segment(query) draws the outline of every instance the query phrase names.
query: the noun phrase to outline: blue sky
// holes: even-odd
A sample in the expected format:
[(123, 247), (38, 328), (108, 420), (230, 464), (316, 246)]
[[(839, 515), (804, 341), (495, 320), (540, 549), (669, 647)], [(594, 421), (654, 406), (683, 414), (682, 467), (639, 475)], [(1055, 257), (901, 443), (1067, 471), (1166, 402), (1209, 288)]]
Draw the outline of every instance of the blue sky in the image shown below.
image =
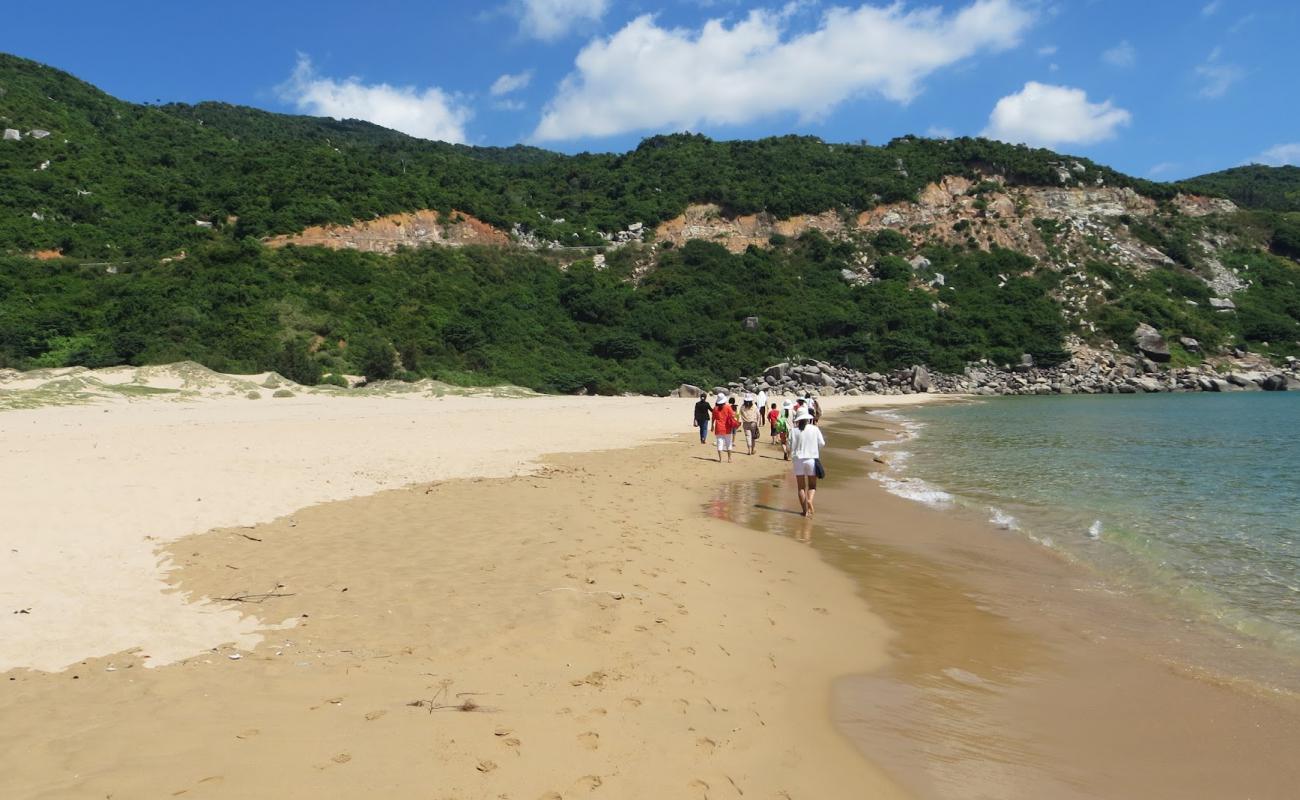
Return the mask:
[(368, 3), (229, 0), (220, 4), (64, 1), (54, 14), (47, 3), (10, 4), (0, 31), (0, 49), (65, 69), (121, 98), (137, 102), (218, 100), (278, 111), (364, 118), (420, 136), (494, 145), (526, 142), (566, 152), (627, 150), (651, 134), (692, 129), (723, 140), (800, 132), (830, 140), (881, 143), (901, 134), (984, 135), (1082, 154), (1135, 175), (1170, 180), (1246, 163), (1300, 163), (1299, 3), (1276, 0), (956, 0), (950, 2), (670, 0), (507, 0), (479, 4), (377, 0)]

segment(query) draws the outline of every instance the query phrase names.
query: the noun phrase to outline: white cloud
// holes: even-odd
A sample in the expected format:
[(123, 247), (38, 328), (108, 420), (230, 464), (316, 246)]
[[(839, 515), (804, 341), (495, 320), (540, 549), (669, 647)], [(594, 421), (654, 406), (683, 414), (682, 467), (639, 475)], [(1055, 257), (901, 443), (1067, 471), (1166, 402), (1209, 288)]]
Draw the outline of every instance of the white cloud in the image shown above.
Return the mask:
[(930, 126), (926, 133), (927, 137), (939, 139), (950, 139), (955, 137), (955, 132), (952, 128), (940, 126)]
[(785, 23), (800, 9), (791, 5), (781, 12), (755, 10), (731, 25), (713, 18), (696, 31), (659, 26), (652, 15), (639, 16), (611, 37), (593, 40), (577, 55), (575, 71), (565, 78), (546, 110), (533, 138), (546, 141), (613, 135), (631, 131), (693, 128), (702, 125), (737, 125), (778, 113), (796, 113), (806, 119), (820, 117), (850, 97), (873, 94), (904, 104), (920, 93), (922, 80), (935, 71), (985, 51), (1000, 51), (1014, 46), (1034, 17), (1016, 0), (976, 0), (958, 12), (947, 14), (937, 7), (907, 11), (900, 2), (884, 7), (829, 8), (810, 29), (788, 34)]
[(1212, 16), (1220, 10), (1223, 4), (1222, 0), (1213, 0), (1201, 8), (1201, 14), (1206, 17)]
[(526, 35), (545, 41), (554, 41), (564, 36), (577, 26), (597, 22), (603, 17), (609, 6), (608, 0), (517, 0), (516, 9), (519, 15), (521, 28)]
[(514, 74), (503, 74), (491, 85), (490, 92), (491, 96), (502, 96), (525, 88), (530, 84), (532, 77), (532, 70)]
[(1234, 84), (1244, 77), (1245, 73), (1242, 68), (1234, 64), (1226, 63), (1221, 60), (1222, 48), (1216, 47), (1210, 54), (1206, 61), (1195, 68), (1195, 73), (1203, 81), (1199, 93), (1202, 97), (1214, 99), (1224, 96), (1230, 88)]
[(1046, 45), (1039, 47), (1036, 51), (1037, 55), (1044, 57), (1053, 55), (1057, 53), (1058, 49), (1057, 45), (1052, 44), (1050, 45)]
[(496, 101), (493, 105), (496, 109), (504, 111), (515, 112), (524, 110), (528, 105), (521, 101), (506, 98), (502, 100)]
[(1128, 68), (1134, 66), (1136, 62), (1136, 51), (1130, 42), (1124, 40), (1114, 47), (1103, 52), (1101, 58), (1106, 63), (1119, 68)]
[(1291, 143), (1279, 144), (1266, 150), (1254, 159), (1252, 159), (1252, 163), (1258, 163), (1272, 166), (1295, 165), (1300, 166), (1300, 141)]
[(1050, 147), (1062, 144), (1087, 144), (1113, 138), (1119, 128), (1130, 123), (1131, 115), (1128, 111), (1114, 106), (1109, 100), (1099, 103), (1089, 103), (1084, 89), (1047, 85), (1031, 81), (1020, 92), (1001, 98), (991, 113), (988, 125), (981, 135), (1005, 141)]
[(1181, 165), (1176, 162), (1161, 162), (1154, 165), (1148, 170), (1148, 174), (1152, 177), (1158, 177), (1166, 175), (1179, 169)]
[(278, 87), (279, 95), (304, 113), (341, 119), (355, 118), (364, 120), (420, 138), (453, 142), (466, 141), (465, 125), (472, 115), (472, 111), (455, 97), (436, 87), (430, 87), (420, 90), (412, 86), (396, 87), (385, 84), (365, 85), (355, 76), (339, 81), (317, 75), (309, 58), (300, 54), (295, 68), (289, 79)]

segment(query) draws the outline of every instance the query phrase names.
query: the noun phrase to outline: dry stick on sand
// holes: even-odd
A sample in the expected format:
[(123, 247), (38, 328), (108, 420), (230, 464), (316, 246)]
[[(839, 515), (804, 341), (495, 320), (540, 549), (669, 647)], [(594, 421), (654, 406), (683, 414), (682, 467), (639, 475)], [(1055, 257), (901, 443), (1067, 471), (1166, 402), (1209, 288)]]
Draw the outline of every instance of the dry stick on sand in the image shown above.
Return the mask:
[(283, 586), (278, 583), (275, 588), (270, 591), (262, 593), (247, 593), (215, 598), (216, 601), (249, 603), (259, 604), (269, 599), (294, 596), (294, 593), (282, 593), (274, 591)]

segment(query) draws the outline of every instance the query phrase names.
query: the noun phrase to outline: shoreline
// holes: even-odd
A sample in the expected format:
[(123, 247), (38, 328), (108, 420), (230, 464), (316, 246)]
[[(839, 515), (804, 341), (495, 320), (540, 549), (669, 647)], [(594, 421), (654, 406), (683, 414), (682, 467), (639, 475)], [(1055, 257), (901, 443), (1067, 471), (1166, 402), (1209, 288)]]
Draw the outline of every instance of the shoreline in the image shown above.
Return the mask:
[[(509, 477), (437, 481), (309, 507), (266, 523), (213, 530), (162, 543), (173, 600), (201, 614), (234, 614), (255, 630), (278, 620), (295, 621), (254, 646), (213, 646), (154, 669), (142, 669), (151, 653), (140, 649), (81, 659), (65, 672), (9, 671), (0, 714), (17, 722), (0, 733), (0, 780), (15, 797), (181, 792), (186, 796), (252, 797), (382, 786), (389, 796), (425, 796), (432, 787), (456, 797), (571, 797), (599, 789), (623, 796), (717, 796), (720, 791), (796, 797), (906, 797), (835, 729), (829, 714), (833, 678), (878, 667), (890, 632), (855, 596), (852, 584), (809, 551), (698, 516), (709, 487), (780, 472), (785, 462), (743, 457), (721, 467), (704, 456), (717, 452), (680, 433), (667, 443), (542, 458), (540, 471)], [(194, 604), (201, 597), (240, 598), (241, 602)], [(685, 423), (688, 400), (668, 406)]]
[[(1189, 652), (1191, 631), (1166, 627), (1146, 604), (1108, 594), (1086, 571), (1053, 552), (996, 529), (982, 517), (936, 509), (893, 495), (868, 475), (880, 466), (856, 447), (895, 434), (899, 426), (879, 417), (841, 415), (832, 424), (828, 471), (842, 478), (823, 487), (813, 545), (828, 563), (853, 576), (866, 603), (896, 631), (889, 664), (877, 673), (846, 678), (837, 683), (836, 720), (867, 756), (919, 797), (1218, 797), (1229, 796), (1282, 797), (1300, 776), (1300, 770), (1287, 767), (1289, 744), (1300, 740), (1300, 700), (1253, 691), (1252, 686), (1200, 671), (1177, 654)], [(772, 487), (756, 484), (739, 488), (726, 502), (734, 520), (755, 529), (788, 535), (778, 519), (747, 510)]]

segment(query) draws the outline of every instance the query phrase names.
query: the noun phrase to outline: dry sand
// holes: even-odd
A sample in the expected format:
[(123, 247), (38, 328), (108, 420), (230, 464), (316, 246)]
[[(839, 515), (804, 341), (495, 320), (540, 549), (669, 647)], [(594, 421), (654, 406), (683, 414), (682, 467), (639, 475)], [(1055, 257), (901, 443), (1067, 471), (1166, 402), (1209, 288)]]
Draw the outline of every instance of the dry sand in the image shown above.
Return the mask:
[(7, 670), (0, 710), (0, 797), (209, 796), (572, 797), (596, 790), (614, 797), (901, 797), (830, 725), (831, 679), (880, 666), (888, 631), (855, 596), (852, 584), (806, 549), (699, 516), (710, 486), (784, 470), (783, 461), (739, 456), (735, 465), (718, 465), (688, 431), (692, 401), (639, 398), (297, 397), (256, 402), (231, 397), (180, 403), (157, 399), (0, 412), (7, 518), (0, 544), (0, 670)]
[(165, 664), (228, 641), (249, 648), (261, 640), (258, 631), (283, 619), (250, 620), (229, 608), (192, 603), (166, 590), (157, 547), (176, 538), (224, 526), (249, 525), (269, 521), (311, 505), (431, 480), (517, 475), (538, 468), (542, 454), (621, 448), (678, 434), (690, 423), (692, 401), (679, 399), (550, 397), (520, 398), (310, 395), (256, 401), (224, 395), (176, 403), (157, 397), (126, 403), (46, 407), (0, 413), (0, 480), (6, 512), (0, 535), (0, 661), (0, 671), (22, 667), (56, 671), (84, 658), (138, 649), (151, 665)]
[(905, 796), (832, 727), (831, 680), (880, 666), (890, 632), (855, 596), (853, 584), (807, 549), (700, 515), (708, 493), (719, 484), (785, 471), (784, 461), (738, 455), (735, 464), (717, 464), (689, 431), (690, 399), (614, 398), (312, 397), (254, 401), (231, 397), (173, 403), (161, 397), (0, 413), (6, 524), (0, 536), (0, 687), (0, 797), (290, 796), (505, 797), (792, 797)]

